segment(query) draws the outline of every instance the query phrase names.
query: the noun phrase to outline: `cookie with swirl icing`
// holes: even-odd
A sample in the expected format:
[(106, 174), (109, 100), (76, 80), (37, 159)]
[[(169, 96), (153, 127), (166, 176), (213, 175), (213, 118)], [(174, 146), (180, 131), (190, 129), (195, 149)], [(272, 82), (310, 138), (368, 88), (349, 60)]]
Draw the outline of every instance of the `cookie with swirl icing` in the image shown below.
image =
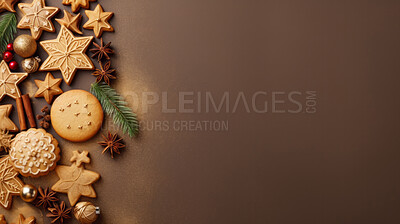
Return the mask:
[(38, 129), (32, 128), (28, 130), (20, 133), (15, 137), (13, 142), (9, 153), (11, 162), (16, 170), (22, 175), (26, 177), (38, 177), (46, 175), (51, 171), (54, 170), (60, 158), (60, 149), (58, 145), (58, 141), (49, 133), (48, 133), (43, 129)]

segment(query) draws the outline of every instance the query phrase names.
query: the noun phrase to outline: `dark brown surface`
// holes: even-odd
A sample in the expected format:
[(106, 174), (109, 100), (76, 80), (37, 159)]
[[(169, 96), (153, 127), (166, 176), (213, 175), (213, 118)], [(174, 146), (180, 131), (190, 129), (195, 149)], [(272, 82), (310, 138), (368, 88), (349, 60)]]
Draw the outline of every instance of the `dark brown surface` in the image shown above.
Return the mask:
[[(400, 36), (400, 2), (396, 0), (357, 0), (337, 1), (315, 0), (249, 1), (205, 0), (118, 0), (99, 0), (106, 11), (113, 11), (115, 15), (111, 22), (117, 32), (104, 34), (105, 42), (112, 41), (117, 53), (112, 64), (117, 68), (119, 79), (113, 84), (137, 110), (141, 121), (150, 122), (156, 120), (229, 120), (229, 131), (219, 132), (195, 131), (143, 131), (139, 140), (127, 141), (128, 149), (114, 160), (102, 154), (96, 143), (100, 136), (85, 144), (72, 144), (58, 138), (63, 152), (62, 164), (67, 164), (73, 150), (89, 149), (93, 161), (87, 168), (100, 173), (103, 177), (95, 186), (98, 196), (94, 202), (102, 208), (102, 219), (97, 223), (155, 223), (180, 223), (203, 224), (208, 223), (339, 224), (399, 223), (400, 195), (400, 166), (399, 115), (400, 103), (398, 99)], [(169, 92), (169, 108), (178, 105), (178, 91), (212, 92), (216, 97), (229, 90), (235, 96), (241, 91), (250, 94), (259, 91), (301, 91), (316, 90), (318, 95), (318, 112), (314, 114), (247, 113), (243, 108), (234, 113), (162, 113), (161, 103), (149, 107), (149, 113), (144, 113), (140, 101), (134, 101), (133, 92), (140, 95), (144, 92)], [(93, 78), (87, 72), (78, 72), (71, 88), (88, 89)], [(45, 78), (45, 72), (24, 81), (23, 93), (35, 93), (33, 78)], [(24, 181), (38, 185), (51, 185), (56, 181), (53, 174), (43, 179)], [(45, 103), (43, 99), (33, 100), (36, 113)], [(60, 5), (61, 0), (47, 0), (48, 5), (71, 9)], [(24, 203), (17, 199), (13, 207), (15, 213)], [(54, 38), (56, 34), (43, 33), (42, 39)], [(92, 31), (85, 31), (85, 35), (93, 35)], [(69, 89), (63, 84), (64, 92)]]

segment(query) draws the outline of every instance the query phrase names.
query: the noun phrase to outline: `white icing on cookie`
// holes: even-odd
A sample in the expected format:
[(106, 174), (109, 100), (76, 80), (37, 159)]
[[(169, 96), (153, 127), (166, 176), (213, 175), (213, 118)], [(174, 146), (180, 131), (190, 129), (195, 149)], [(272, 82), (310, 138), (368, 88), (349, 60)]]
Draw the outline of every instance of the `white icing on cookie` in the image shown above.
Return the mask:
[(57, 159), (56, 150), (56, 146), (52, 143), (53, 139), (50, 134), (45, 134), (37, 129), (30, 129), (25, 132), (20, 132), (14, 140), (12, 147), (10, 151), (10, 158), (16, 168), (20, 170), (22, 173), (29, 174), (35, 176), (40, 173), (44, 173), (48, 172), (51, 167), (55, 164)]

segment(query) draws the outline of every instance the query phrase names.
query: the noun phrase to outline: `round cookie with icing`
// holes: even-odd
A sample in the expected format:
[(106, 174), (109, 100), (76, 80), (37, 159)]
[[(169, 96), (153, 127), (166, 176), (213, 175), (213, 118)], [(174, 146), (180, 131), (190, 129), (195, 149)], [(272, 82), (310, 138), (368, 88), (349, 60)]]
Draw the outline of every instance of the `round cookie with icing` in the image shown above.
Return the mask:
[(32, 128), (28, 130), (20, 133), (14, 138), (12, 143), (10, 152), (9, 153), (11, 162), (16, 170), (22, 175), (26, 177), (37, 177), (47, 175), (50, 171), (54, 170), (60, 157), (60, 149), (58, 145), (58, 141), (49, 133), (48, 133), (43, 129), (38, 129)]
[(73, 142), (83, 142), (88, 140), (95, 136), (100, 129), (102, 125), (104, 114), (100, 103), (95, 96), (88, 92), (83, 90), (71, 90), (60, 95), (54, 102), (51, 109), (51, 121), (54, 129), (60, 137)]

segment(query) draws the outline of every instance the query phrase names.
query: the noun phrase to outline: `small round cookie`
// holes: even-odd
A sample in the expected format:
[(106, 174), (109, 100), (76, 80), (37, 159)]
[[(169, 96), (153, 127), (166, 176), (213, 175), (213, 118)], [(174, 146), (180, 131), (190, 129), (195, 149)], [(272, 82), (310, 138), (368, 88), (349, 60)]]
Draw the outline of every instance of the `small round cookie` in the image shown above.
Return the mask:
[(54, 102), (51, 109), (51, 121), (54, 129), (60, 137), (73, 142), (81, 142), (86, 141), (94, 137), (101, 128), (104, 114), (100, 103), (95, 96), (88, 92), (83, 90), (71, 90), (60, 95)]
[(33, 128), (22, 132), (17, 135), (12, 142), (11, 149), (9, 153), (11, 162), (16, 170), (22, 175), (26, 177), (38, 177), (46, 175), (51, 171), (54, 170), (60, 157), (60, 149), (58, 145), (58, 141), (49, 133), (48, 133), (43, 129), (38, 129)]

